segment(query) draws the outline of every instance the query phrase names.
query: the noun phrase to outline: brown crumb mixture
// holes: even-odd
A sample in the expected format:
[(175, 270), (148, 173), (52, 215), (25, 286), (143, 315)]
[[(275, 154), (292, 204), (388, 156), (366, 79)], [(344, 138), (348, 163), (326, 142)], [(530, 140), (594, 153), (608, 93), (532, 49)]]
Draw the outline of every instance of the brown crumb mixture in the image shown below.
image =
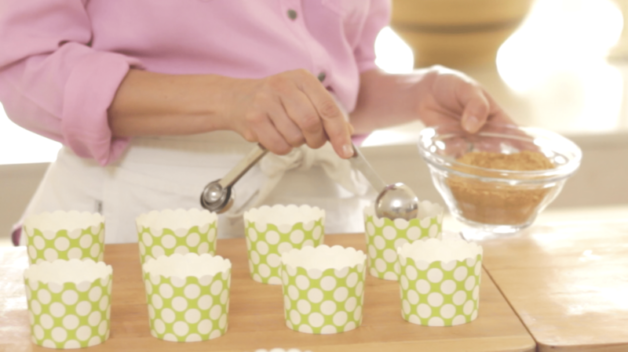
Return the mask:
[[(536, 208), (540, 205), (545, 197), (553, 188), (545, 188), (541, 185), (534, 184), (512, 185), (504, 183), (488, 182), (452, 175), (446, 180), (456, 201), (463, 217), (474, 222), (499, 225), (511, 225), (527, 223), (536, 212)], [(508, 154), (493, 152), (469, 152), (456, 160), (461, 163), (489, 169), (527, 171), (552, 169), (556, 166), (542, 153), (530, 151), (523, 151), (518, 153)], [(461, 167), (457, 167), (461, 171), (482, 176), (482, 171)]]
[(457, 161), (466, 164), (490, 169), (523, 171), (544, 170), (551, 169), (555, 167), (551, 161), (542, 153), (530, 151), (522, 151), (522, 152), (510, 154), (505, 154), (494, 152), (474, 152), (468, 153), (457, 159)]

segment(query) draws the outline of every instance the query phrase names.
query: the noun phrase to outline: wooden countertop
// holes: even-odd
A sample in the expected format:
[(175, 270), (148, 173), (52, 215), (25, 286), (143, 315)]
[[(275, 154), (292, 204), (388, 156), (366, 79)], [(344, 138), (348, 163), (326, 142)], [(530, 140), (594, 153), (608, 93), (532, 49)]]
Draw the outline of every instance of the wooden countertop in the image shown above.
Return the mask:
[[(190, 343), (175, 343), (158, 340), (150, 335), (137, 244), (107, 245), (105, 251), (105, 261), (113, 266), (114, 276), (112, 306), (112, 324), (111, 337), (104, 344), (90, 347), (88, 351), (241, 351), (252, 351), (262, 348), (298, 348), (315, 352), (356, 351), (364, 352), (397, 351), (534, 351), (535, 343), (487, 274), (483, 273), (480, 294), (479, 318), (471, 323), (453, 327), (424, 327), (408, 323), (401, 319), (398, 283), (376, 279), (367, 275), (363, 325), (356, 330), (334, 335), (312, 335), (292, 331), (285, 326), (283, 314), (281, 287), (255, 283), (249, 276), (244, 239), (219, 240), (218, 253), (233, 262), (229, 328), (225, 336), (209, 341)], [(25, 295), (22, 280), (22, 272), (27, 264), (25, 248), (0, 249), (0, 351), (51, 351), (31, 343)], [(349, 246), (364, 250), (365, 242), (362, 234), (346, 235), (326, 235), (325, 244)]]
[(545, 226), (537, 224), (513, 238), (484, 241), (483, 245), (485, 254), (484, 267), (512, 306), (537, 342), (539, 351), (628, 351), (628, 211), (620, 219), (599, 221), (588, 220), (586, 214), (582, 217), (572, 215), (568, 221)]

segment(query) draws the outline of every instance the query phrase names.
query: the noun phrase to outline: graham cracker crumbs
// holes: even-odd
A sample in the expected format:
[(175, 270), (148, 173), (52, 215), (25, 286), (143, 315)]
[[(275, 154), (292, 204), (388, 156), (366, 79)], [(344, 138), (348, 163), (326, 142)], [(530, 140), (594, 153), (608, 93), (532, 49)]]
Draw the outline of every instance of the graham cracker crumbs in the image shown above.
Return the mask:
[[(499, 182), (486, 182), (476, 179), (452, 175), (447, 180), (452, 194), (458, 204), (458, 208), (466, 219), (479, 223), (501, 225), (527, 224), (536, 213), (537, 208), (553, 187), (546, 188), (541, 184), (525, 184), (515, 185)], [(456, 160), (461, 163), (488, 169), (525, 171), (544, 170), (555, 168), (554, 164), (542, 153), (531, 151), (523, 151), (518, 153), (506, 154), (494, 152), (470, 152)], [(480, 176), (485, 172), (462, 167), (457, 167), (462, 171)]]

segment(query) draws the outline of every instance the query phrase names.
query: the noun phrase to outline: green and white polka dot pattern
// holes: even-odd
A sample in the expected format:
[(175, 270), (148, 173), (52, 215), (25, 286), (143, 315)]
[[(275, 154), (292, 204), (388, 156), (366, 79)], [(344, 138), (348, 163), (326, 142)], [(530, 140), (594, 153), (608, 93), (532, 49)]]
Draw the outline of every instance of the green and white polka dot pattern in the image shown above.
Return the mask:
[[(252, 277), (256, 282), (281, 285), (281, 255), (289, 250), (307, 247), (315, 247), (321, 245), (324, 240), (324, 211), (306, 206), (279, 206), (269, 207), (265, 206), (258, 209), (254, 209), (244, 214), (246, 242), (248, 251), (249, 268)], [(280, 217), (283, 212), (284, 216)]]
[[(359, 258), (361, 253), (361, 263), (339, 269), (332, 268), (323, 270), (292, 266), (284, 260), (282, 276), (285, 318), (287, 327), (296, 331), (314, 334), (331, 334), (349, 331), (358, 327), (362, 324), (366, 266), (366, 256), (360, 251), (356, 251), (351, 248), (354, 252), (348, 255)], [(320, 247), (330, 249), (325, 245)]]
[(377, 278), (389, 280), (398, 280), (398, 266), (396, 249), (404, 244), (424, 239), (441, 237), (443, 216), (443, 208), (439, 205), (426, 201), (422, 201), (419, 206), (419, 217), (411, 220), (399, 219), (378, 218), (375, 214), (373, 206), (369, 206), (364, 209), (365, 231), (367, 246), (369, 273)]
[(105, 231), (104, 218), (99, 214), (94, 213), (64, 212), (59, 212), (39, 214), (26, 219), (23, 228), (26, 239), (27, 250), (30, 264), (46, 261), (51, 262), (58, 259), (64, 260), (75, 259), (91, 259), (95, 261), (102, 261), (104, 253), (104, 237)]
[[(227, 332), (228, 320), (231, 266), (229, 261), (225, 261), (220, 257), (212, 257), (230, 264), (220, 271), (212, 275), (194, 276), (165, 276), (157, 274), (150, 268), (144, 265), (144, 279), (149, 311), (149, 321), (151, 333), (154, 337), (168, 341), (187, 342), (203, 341), (220, 337)], [(167, 265), (177, 265), (171, 262)], [(174, 258), (176, 256), (161, 258)]]
[[(110, 315), (112, 282), (111, 267), (109, 266), (109, 273), (93, 281), (71, 282), (43, 282), (39, 279), (25, 276), (25, 281), (32, 340), (36, 344), (44, 347), (62, 349), (78, 348), (92, 346), (102, 343), (109, 337), (110, 329)], [(76, 263), (68, 262), (75, 266), (84, 265), (76, 260)], [(69, 267), (64, 267), (63, 270), (70, 271)]]
[(479, 305), (479, 298), (481, 275), (482, 268), (481, 263), (482, 255), (478, 253), (475, 257), (471, 257), (464, 260), (438, 261), (426, 262), (400, 256), (401, 272), (400, 277), (401, 309), (402, 317), (411, 323), (428, 326), (449, 326), (458, 325), (470, 322), (477, 318)]
[(215, 254), (217, 241), (217, 214), (204, 210), (193, 209), (187, 210), (179, 209), (173, 210), (155, 211), (140, 215), (136, 220), (141, 263), (163, 256), (168, 256), (176, 253), (181, 254), (191, 253), (202, 254)]

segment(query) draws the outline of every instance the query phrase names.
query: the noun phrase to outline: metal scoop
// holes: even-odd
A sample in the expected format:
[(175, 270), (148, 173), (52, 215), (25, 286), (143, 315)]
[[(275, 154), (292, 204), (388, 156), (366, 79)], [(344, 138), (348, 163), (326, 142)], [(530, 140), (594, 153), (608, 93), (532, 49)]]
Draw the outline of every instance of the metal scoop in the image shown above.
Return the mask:
[[(357, 168), (367, 179), (376, 190), (381, 190), (375, 202), (375, 210), (378, 217), (384, 217), (392, 219), (401, 218), (409, 220), (418, 216), (418, 199), (411, 189), (403, 183), (398, 183), (387, 185), (376, 173), (354, 144), (354, 156), (349, 159), (353, 166)], [(234, 195), (231, 189), (234, 184), (254, 165), (269, 151), (259, 144), (248, 154), (223, 178), (209, 183), (201, 193), (200, 200), (202, 207), (213, 212), (222, 213), (226, 211), (233, 205)]]
[(400, 218), (408, 220), (418, 217), (418, 210), (419, 202), (418, 198), (408, 186), (400, 182), (388, 185), (381, 179), (355, 145), (353, 145), (354, 152), (354, 156), (349, 159), (353, 166), (359, 170), (376, 190), (381, 190), (376, 199), (375, 204), (375, 209), (376, 215), (380, 218), (384, 218), (395, 219)]
[(218, 213), (222, 213), (228, 210), (233, 205), (234, 195), (231, 189), (234, 184), (254, 165), (269, 151), (258, 143), (255, 148), (240, 161), (226, 176), (221, 179), (213, 181), (206, 185), (200, 197), (200, 202), (202, 207), (210, 211)]

